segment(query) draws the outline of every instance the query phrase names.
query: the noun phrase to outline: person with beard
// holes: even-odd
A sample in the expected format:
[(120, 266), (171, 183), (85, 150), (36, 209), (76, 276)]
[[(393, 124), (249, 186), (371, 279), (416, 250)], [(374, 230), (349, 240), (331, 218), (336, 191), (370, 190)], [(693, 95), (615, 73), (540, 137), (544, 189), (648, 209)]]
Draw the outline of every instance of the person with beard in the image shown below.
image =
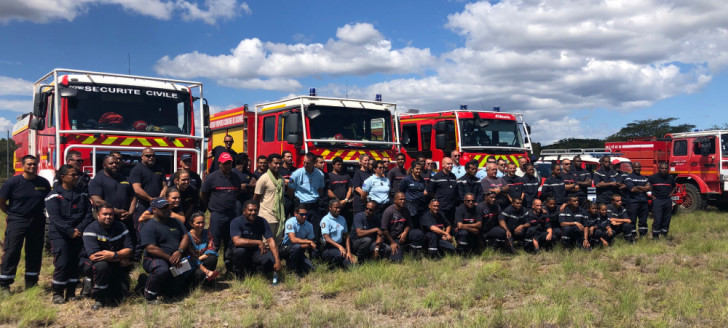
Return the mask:
[[(134, 214), (134, 226), (136, 231), (139, 231), (139, 218), (145, 210), (149, 208), (152, 199), (156, 197), (162, 197), (166, 192), (166, 179), (165, 172), (160, 166), (156, 165), (156, 153), (151, 147), (147, 147), (142, 150), (141, 162), (136, 164), (132, 169), (129, 175), (129, 182), (131, 183), (137, 199), (137, 205)], [(137, 260), (141, 255), (141, 249), (135, 249), (135, 253), (134, 260)]]
[[(286, 150), (281, 152), (282, 163), (280, 168), (279, 173), (285, 181), (286, 185), (290, 182), (290, 178), (293, 172), (297, 169), (294, 165), (293, 160), (293, 156), (291, 151)], [(295, 204), (295, 199), (286, 192), (284, 200), (285, 214), (287, 218), (293, 215)], [(267, 158), (265, 161), (267, 162)]]
[(458, 250), (462, 253), (472, 253), (477, 250), (478, 242), (480, 237), (480, 233), (482, 225), (481, 216), (475, 205), (475, 195), (471, 193), (467, 193), (464, 198), (463, 203), (456, 208), (454, 224)]
[(283, 226), (278, 224), (285, 222), (284, 194), (286, 193), (286, 187), (285, 180), (280, 174), (280, 169), (282, 161), (282, 157), (278, 154), (270, 154), (267, 160), (267, 171), (257, 180), (253, 200), (259, 204), (259, 215), (265, 219), (270, 226), (276, 240), (282, 238)]
[(484, 192), (492, 191), (496, 193), (496, 200), (498, 204), (502, 209), (510, 205), (510, 201), (508, 197), (509, 188), (503, 178), (495, 176), (499, 172), (498, 165), (494, 164), (486, 164), (486, 177), (482, 178), (481, 183)]
[(269, 167), (268, 159), (269, 158), (264, 155), (260, 155), (256, 160), (256, 169), (253, 173), (258, 181), (259, 180), (260, 180), (262, 176), (266, 173)]
[(133, 246), (136, 247), (137, 243), (137, 231), (134, 226), (134, 222), (133, 217), (137, 202), (134, 191), (127, 177), (120, 173), (119, 166), (119, 162), (114, 155), (109, 155), (104, 158), (103, 165), (103, 171), (97, 173), (89, 183), (88, 189), (91, 202), (95, 206), (99, 206), (104, 203), (111, 204), (114, 208), (115, 219), (125, 225), (129, 231)]
[(387, 177), (392, 184), (390, 194), (390, 199), (393, 199), (394, 194), (399, 191), (399, 187), (401, 182), (407, 175), (407, 170), (404, 168), (405, 164), (405, 155), (399, 152), (396, 156), (396, 160), (397, 166), (387, 172)]

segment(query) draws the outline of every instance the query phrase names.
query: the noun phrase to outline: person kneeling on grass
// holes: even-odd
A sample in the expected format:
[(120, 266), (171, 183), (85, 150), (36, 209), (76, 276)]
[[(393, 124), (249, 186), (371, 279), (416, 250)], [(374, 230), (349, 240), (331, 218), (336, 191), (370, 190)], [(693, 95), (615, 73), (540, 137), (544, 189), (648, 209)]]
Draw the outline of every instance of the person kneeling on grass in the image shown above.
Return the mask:
[(354, 232), (350, 235), (353, 251), (356, 256), (358, 261), (364, 261), (368, 259), (378, 259), (389, 256), (391, 252), (391, 247), (384, 242), (384, 236), (380, 227), (381, 223), (381, 216), (377, 215), (378, 209), (378, 203), (373, 200), (369, 200), (365, 205), (364, 212), (357, 213), (354, 217), (352, 230)]
[(409, 210), (405, 206), (405, 194), (402, 192), (397, 192), (394, 197), (394, 204), (389, 206), (382, 214), (380, 229), (381, 228), (386, 241), (390, 243), (391, 251), (390, 260), (397, 262), (401, 261), (403, 257), (403, 252), (402, 245), (410, 245), (414, 251), (419, 251), (422, 247), (424, 234), (420, 229), (412, 227), (412, 223)]
[[(602, 231), (600, 225), (601, 223), (600, 218), (599, 207), (600, 205), (587, 200), (583, 207), (587, 209), (587, 213), (584, 220), (584, 225), (588, 232), (590, 245), (594, 246), (599, 244), (603, 244), (604, 246), (608, 246), (608, 243), (602, 237)], [(605, 215), (606, 224), (608, 224), (608, 220)], [(606, 212), (606, 204), (605, 207), (605, 214)]]
[(232, 270), (239, 278), (257, 272), (273, 275), (273, 279), (276, 280), (277, 272), (281, 270), (282, 266), (273, 233), (268, 222), (263, 218), (258, 216), (259, 206), (254, 200), (248, 200), (243, 206), (243, 215), (233, 219), (230, 225), (230, 236), (233, 244), (231, 248)]
[(586, 215), (585, 211), (579, 205), (577, 196), (573, 195), (567, 197), (567, 205), (559, 216), (559, 222), (562, 228), (562, 240), (565, 246), (570, 247), (574, 247), (577, 243), (581, 244), (584, 249), (590, 250), (591, 246), (589, 242), (589, 230), (582, 224)]
[(458, 206), (455, 212), (455, 231), (457, 242), (457, 249), (461, 254), (470, 253), (474, 253), (478, 247), (481, 225), (482, 227), (481, 217), (475, 205), (475, 195), (472, 193), (466, 193), (462, 204)]
[(356, 259), (351, 251), (351, 245), (347, 227), (344, 217), (340, 215), (341, 205), (340, 200), (331, 200), (329, 203), (329, 213), (323, 217), (320, 223), (322, 238), (325, 243), (321, 255), (322, 259), (331, 266), (338, 267), (345, 267), (350, 265), (356, 263)]
[(315, 238), (313, 225), (307, 221), (308, 214), (308, 210), (298, 205), (294, 212), (295, 216), (289, 219), (285, 222), (283, 239), (280, 254), (286, 261), (288, 268), (293, 271), (299, 276), (303, 276), (309, 272), (315, 270), (313, 263), (306, 257), (305, 250), (314, 250), (318, 247), (314, 239)]
[(607, 209), (610, 225), (615, 232), (615, 235), (622, 233), (624, 238), (627, 242), (634, 243), (634, 237), (636, 233), (635, 227), (632, 223), (626, 208), (622, 204), (622, 196), (613, 194), (611, 204), (607, 206)]
[(216, 270), (219, 255), (215, 250), (215, 245), (212, 236), (208, 229), (204, 229), (205, 221), (204, 213), (200, 212), (196, 212), (190, 216), (190, 223), (191, 229), (188, 233), (188, 237), (190, 238), (191, 252), (194, 256), (191, 257), (191, 265), (195, 270), (195, 281), (202, 281), (209, 282), (216, 278), (219, 274)]
[(193, 277), (190, 263), (185, 256), (190, 245), (189, 235), (181, 222), (170, 217), (171, 209), (166, 199), (159, 197), (151, 200), (151, 206), (154, 217), (145, 223), (140, 231), (141, 243), (145, 250), (143, 262), (143, 267), (149, 275), (145, 288), (145, 298), (149, 304), (159, 304), (157, 297), (160, 293), (171, 297), (177, 296), (195, 282), (190, 278)]
[(533, 199), (532, 202), (531, 209), (528, 213), (526, 219), (529, 223), (529, 227), (526, 231), (526, 243), (531, 242), (534, 252), (539, 252), (543, 246), (547, 249), (551, 248), (554, 235), (549, 215), (544, 210), (540, 199)]
[(438, 200), (434, 199), (429, 202), (429, 211), (422, 215), (420, 222), (423, 230), (425, 233), (424, 238), (428, 248), (428, 253), (431, 258), (438, 258), (442, 256), (444, 252), (451, 254), (455, 253), (456, 250), (453, 244), (453, 238), (451, 234), (451, 227), (449, 222), (439, 210), (440, 204)]
[(513, 246), (516, 241), (523, 245), (526, 238), (526, 230), (530, 227), (530, 223), (526, 218), (528, 215), (528, 211), (522, 207), (522, 199), (518, 198), (513, 198), (510, 206), (509, 206), (499, 214), (499, 224), (501, 229), (505, 230), (506, 243), (505, 248), (510, 254), (514, 252)]
[(97, 220), (89, 224), (83, 232), (83, 241), (84, 247), (81, 253), (80, 265), (82, 274), (93, 280), (93, 287), (91, 294), (95, 301), (92, 307), (94, 311), (111, 302), (119, 302), (128, 294), (130, 285), (129, 274), (132, 268), (130, 260), (133, 254), (133, 246), (128, 228), (122, 222), (115, 220), (114, 206), (105, 202), (97, 206)]

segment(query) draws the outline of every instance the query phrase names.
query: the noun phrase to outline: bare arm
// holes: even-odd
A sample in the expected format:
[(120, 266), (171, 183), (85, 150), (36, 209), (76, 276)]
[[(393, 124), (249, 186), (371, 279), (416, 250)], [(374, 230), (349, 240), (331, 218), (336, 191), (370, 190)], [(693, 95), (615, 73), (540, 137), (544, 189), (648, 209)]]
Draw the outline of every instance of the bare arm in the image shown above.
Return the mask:
[(143, 190), (141, 183), (133, 183), (132, 185), (135, 193), (137, 197), (138, 198), (147, 202), (151, 202), (152, 198)]

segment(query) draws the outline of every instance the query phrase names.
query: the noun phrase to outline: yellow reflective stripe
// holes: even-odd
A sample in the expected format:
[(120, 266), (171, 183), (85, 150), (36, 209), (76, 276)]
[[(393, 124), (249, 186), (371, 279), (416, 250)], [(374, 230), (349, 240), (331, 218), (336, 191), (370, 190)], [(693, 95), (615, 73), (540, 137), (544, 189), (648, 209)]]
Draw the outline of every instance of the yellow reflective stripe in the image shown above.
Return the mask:
[(122, 146), (126, 146), (131, 144), (136, 138), (130, 137), (131, 138), (126, 138), (121, 144)]
[(151, 146), (151, 144), (147, 139), (143, 138), (137, 138), (137, 139), (142, 145), (147, 146)]
[(489, 156), (482, 156), (482, 160), (479, 164), (479, 167), (484, 167), (486, 165), (487, 161), (487, 160)]
[(93, 136), (89, 136), (89, 137), (81, 143), (86, 144), (91, 144), (98, 139)]
[(175, 146), (180, 147), (184, 147), (183, 143), (180, 141), (176, 139), (173, 142)]
[(338, 157), (336, 156), (341, 156), (341, 154), (345, 151), (343, 150), (339, 150), (334, 154), (333, 158)]
[(344, 158), (344, 160), (350, 160), (352, 157), (356, 152), (354, 151), (349, 151), (349, 152)]
[(160, 145), (161, 146), (166, 147), (169, 145), (163, 140), (165, 139), (154, 139), (156, 143)]
[(331, 152), (328, 150), (324, 150), (321, 154), (321, 155), (324, 159), (328, 158), (326, 156)]
[(106, 138), (107, 139), (102, 142), (102, 145), (107, 145), (114, 144), (112, 143), (118, 139), (118, 137), (112, 137), (114, 136)]
[(371, 155), (374, 159), (378, 161), (382, 159), (381, 158), (377, 152), (373, 151), (371, 151)]

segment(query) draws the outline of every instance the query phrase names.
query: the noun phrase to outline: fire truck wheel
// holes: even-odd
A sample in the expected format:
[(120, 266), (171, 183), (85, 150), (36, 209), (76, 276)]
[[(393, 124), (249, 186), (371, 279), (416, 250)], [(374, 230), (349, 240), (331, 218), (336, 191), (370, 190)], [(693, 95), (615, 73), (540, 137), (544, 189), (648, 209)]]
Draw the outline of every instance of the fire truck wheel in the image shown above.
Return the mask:
[(706, 209), (707, 201), (701, 193), (699, 188), (693, 184), (689, 183), (685, 184), (686, 194), (683, 203), (680, 207), (680, 213), (689, 213), (698, 210)]

